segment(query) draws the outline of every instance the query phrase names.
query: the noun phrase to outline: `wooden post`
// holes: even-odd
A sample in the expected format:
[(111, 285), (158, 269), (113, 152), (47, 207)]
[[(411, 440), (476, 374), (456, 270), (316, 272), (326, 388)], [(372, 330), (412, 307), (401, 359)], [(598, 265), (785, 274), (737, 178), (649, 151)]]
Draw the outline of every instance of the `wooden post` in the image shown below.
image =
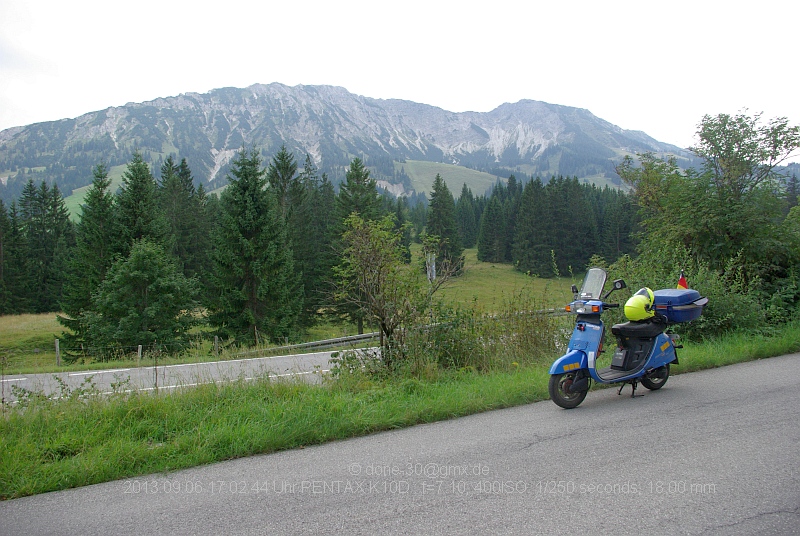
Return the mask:
[(214, 353), (217, 358), (219, 357), (219, 337), (215, 335), (214, 338)]
[(60, 366), (60, 352), (59, 339), (55, 339), (55, 344), (56, 364), (58, 366)]

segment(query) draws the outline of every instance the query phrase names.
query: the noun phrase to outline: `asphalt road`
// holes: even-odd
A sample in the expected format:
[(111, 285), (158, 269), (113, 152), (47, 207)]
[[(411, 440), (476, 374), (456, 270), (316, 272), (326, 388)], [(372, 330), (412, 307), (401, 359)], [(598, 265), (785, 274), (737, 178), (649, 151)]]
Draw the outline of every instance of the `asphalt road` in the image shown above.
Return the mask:
[(0, 503), (0, 534), (540, 534), (687, 534), (696, 535), (799, 534), (800, 525), (800, 391), (792, 380), (800, 363), (800, 353), (707, 371), (673, 376), (662, 390), (632, 399), (611, 389), (592, 392), (578, 409), (562, 410), (549, 401), (308, 448), (236, 460), (164, 475), (151, 475)]
[(273, 378), (286, 377), (304, 377), (313, 378), (314, 372), (328, 372), (331, 351), (306, 354), (242, 359), (203, 363), (169, 365), (77, 372), (70, 372), (4, 376), (1, 380), (0, 391), (5, 402), (14, 402), (16, 398), (12, 385), (31, 392), (40, 392), (50, 397), (58, 397), (75, 390), (93, 388), (102, 393), (131, 390), (152, 391), (163, 391), (192, 386), (203, 383), (249, 379), (268, 375)]

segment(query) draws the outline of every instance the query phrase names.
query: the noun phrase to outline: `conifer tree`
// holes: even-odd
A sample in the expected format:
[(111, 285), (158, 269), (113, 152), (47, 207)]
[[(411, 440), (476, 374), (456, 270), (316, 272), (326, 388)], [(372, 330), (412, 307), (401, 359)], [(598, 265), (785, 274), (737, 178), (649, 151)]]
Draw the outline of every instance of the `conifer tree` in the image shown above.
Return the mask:
[(786, 197), (787, 205), (786, 212), (788, 213), (789, 210), (798, 204), (798, 194), (800, 194), (800, 187), (798, 183), (798, 179), (796, 174), (792, 174), (792, 176), (787, 180), (786, 193)]
[(272, 189), (267, 189), (264, 169), (257, 149), (246, 150), (242, 148), (232, 162), (228, 187), (221, 196), (219, 222), (213, 237), (214, 248), (213, 255), (214, 269), (211, 277), (214, 295), (211, 299), (209, 321), (224, 338), (245, 344), (259, 344), (268, 340), (279, 341), (295, 335), (299, 316), (302, 309), (302, 288), (296, 273), (284, 221)]
[(191, 171), (184, 157), (178, 165), (170, 155), (161, 167), (161, 180), (158, 192), (159, 203), (166, 220), (168, 228), (168, 238), (165, 242), (170, 245), (170, 251), (187, 277), (203, 277), (208, 267), (207, 257), (210, 246), (208, 234), (210, 230), (209, 223), (209, 216), (206, 212), (206, 199), (204, 190), (198, 191), (195, 187)]
[(344, 228), (343, 221), (354, 212), (360, 215), (364, 221), (377, 220), (382, 216), (381, 203), (377, 190), (376, 182), (370, 178), (370, 173), (360, 158), (354, 158), (345, 176), (345, 182), (341, 184), (339, 193), (337, 197), (337, 205), (338, 215), (343, 224), (339, 227)]
[(545, 189), (540, 179), (536, 178), (525, 185), (520, 202), (519, 215), (512, 248), (512, 261), (519, 270), (523, 272), (545, 277), (552, 275), (551, 254), (553, 247), (549, 212)]
[(615, 189), (605, 187), (600, 195), (598, 208), (599, 218), (598, 226), (600, 253), (604, 258), (610, 261), (618, 259), (624, 254), (633, 254), (635, 250), (635, 238), (638, 222), (638, 217), (635, 206), (630, 195)]
[(8, 233), (4, 241), (4, 258), (5, 262), (4, 277), (7, 300), (5, 314), (17, 314), (31, 311), (29, 295), (29, 289), (31, 285), (31, 274), (28, 268), (29, 259), (27, 251), (27, 243), (22, 228), (21, 220), (16, 202), (12, 202), (8, 212)]
[(101, 355), (116, 354), (115, 350), (129, 351), (139, 345), (164, 349), (170, 353), (178, 352), (188, 346), (190, 329), (198, 323), (194, 313), (197, 304), (194, 299), (197, 293), (196, 280), (186, 278), (175, 264), (172, 256), (165, 252), (162, 246), (147, 239), (139, 239), (132, 243), (129, 256), (117, 260), (111, 267), (93, 297), (91, 311), (85, 312), (87, 344)]
[(504, 244), (505, 242), (504, 262), (512, 262), (512, 248), (522, 190), (522, 186), (516, 181), (516, 177), (512, 174), (509, 178), (505, 190), (506, 196), (503, 202), (503, 215), (505, 230)]
[(8, 282), (7, 255), (8, 248), (11, 235), (11, 221), (7, 210), (2, 200), (0, 198), (0, 315), (9, 314), (11, 311), (11, 292)]
[(393, 207), (393, 212), (395, 216), (395, 230), (400, 236), (400, 245), (402, 249), (402, 257), (405, 263), (410, 263), (411, 259), (411, 252), (410, 248), (411, 242), (411, 225), (408, 214), (408, 200), (404, 197), (399, 197), (392, 203)]
[(279, 206), (283, 218), (288, 221), (290, 209), (299, 205), (299, 197), (303, 195), (303, 187), (297, 179), (297, 175), (298, 165), (294, 158), (293, 154), (289, 153), (284, 144), (273, 158), (268, 167), (267, 172), (267, 181), (274, 194)]
[(333, 249), (335, 217), (335, 195), (333, 187), (325, 174), (320, 178), (312, 158), (308, 154), (297, 182), (305, 188), (302, 195), (291, 195), (295, 200), (289, 214), (295, 264), (297, 272), (301, 273), (304, 292), (304, 308), (301, 321), (303, 326), (310, 326), (319, 318), (330, 294), (332, 268), (337, 262)]
[(85, 341), (86, 326), (83, 313), (91, 309), (92, 295), (98, 288), (113, 262), (114, 248), (113, 244), (118, 234), (114, 212), (114, 197), (109, 190), (111, 181), (108, 177), (108, 167), (102, 162), (93, 169), (93, 182), (84, 199), (79, 222), (76, 228), (76, 246), (67, 268), (64, 289), (60, 304), (65, 316), (57, 315), (58, 322), (70, 331), (62, 335), (67, 345), (76, 348)]
[(456, 204), (456, 215), (458, 223), (459, 232), (462, 242), (463, 247), (467, 248), (471, 248), (475, 247), (477, 241), (478, 227), (478, 219), (476, 216), (475, 200), (472, 192), (467, 186), (465, 182), (458, 200)]
[(167, 225), (169, 251), (175, 257), (183, 272), (188, 256), (187, 249), (188, 249), (192, 210), (191, 199), (194, 192), (194, 186), (190, 183), (187, 189), (178, 174), (178, 167), (170, 154), (161, 166), (160, 184), (157, 191), (159, 204)]
[(118, 247), (118, 251), (123, 258), (127, 256), (134, 241), (145, 238), (169, 249), (169, 232), (168, 225), (158, 202), (157, 184), (151, 173), (140, 152), (136, 150), (122, 177), (122, 184), (116, 199), (118, 225), (120, 240)]
[(502, 206), (498, 196), (492, 195), (490, 199), (481, 219), (480, 227), (477, 245), (478, 249), (477, 256), (480, 261), (497, 263), (503, 262), (506, 248), (505, 239), (505, 228), (503, 219)]
[(309, 295), (313, 302), (317, 302), (318, 306), (314, 311), (319, 311), (319, 306), (329, 306), (332, 302), (330, 297), (332, 269), (339, 261), (336, 251), (335, 245), (338, 238), (336, 234), (338, 228), (338, 223), (336, 211), (336, 196), (334, 187), (327, 175), (323, 172), (319, 186), (315, 191), (314, 203), (312, 206), (313, 212), (317, 217), (313, 218), (314, 226), (312, 232), (318, 235), (320, 243), (315, 260), (314, 268), (309, 278), (312, 283), (312, 291)]
[(455, 272), (459, 272), (463, 264), (463, 249), (456, 219), (455, 202), (446, 184), (438, 173), (433, 183), (428, 211), (426, 230), (427, 236), (437, 236), (439, 240), (437, 262), (452, 267)]
[(20, 291), (25, 295), (28, 311), (38, 313), (57, 310), (63, 281), (67, 249), (73, 244), (73, 230), (63, 198), (56, 185), (51, 188), (43, 181), (37, 189), (30, 178), (24, 189), (21, 201), (21, 228), (24, 241), (25, 270), (27, 271), (26, 286)]
[[(376, 183), (370, 176), (369, 171), (360, 158), (354, 158), (345, 176), (345, 182), (341, 184), (339, 193), (336, 198), (337, 218), (335, 229), (335, 241), (334, 246), (337, 251), (342, 251), (341, 238), (346, 229), (345, 222), (352, 214), (357, 214), (364, 222), (377, 221), (382, 215), (382, 202), (378, 194)], [(332, 311), (340, 318), (345, 318), (356, 323), (359, 334), (363, 333), (365, 316), (363, 309), (353, 306), (359, 300), (341, 300)]]
[[(216, 223), (218, 204), (218, 197), (214, 195), (207, 195), (201, 183), (196, 189), (192, 201), (193, 213), (191, 217), (191, 223), (189, 235), (189, 242), (187, 251), (188, 257), (183, 271), (187, 277), (196, 277), (203, 283), (202, 288), (207, 280), (211, 269), (211, 251), (212, 247), (211, 236)], [(179, 174), (182, 173), (179, 166)]]

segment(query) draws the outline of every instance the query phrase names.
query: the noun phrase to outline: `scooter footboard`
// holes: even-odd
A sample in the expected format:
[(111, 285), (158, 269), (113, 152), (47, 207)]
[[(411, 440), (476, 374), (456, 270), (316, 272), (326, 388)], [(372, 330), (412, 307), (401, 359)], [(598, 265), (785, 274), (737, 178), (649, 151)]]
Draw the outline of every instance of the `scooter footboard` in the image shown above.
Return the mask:
[(581, 350), (572, 350), (555, 361), (551, 366), (549, 374), (559, 374), (588, 367), (587, 354)]

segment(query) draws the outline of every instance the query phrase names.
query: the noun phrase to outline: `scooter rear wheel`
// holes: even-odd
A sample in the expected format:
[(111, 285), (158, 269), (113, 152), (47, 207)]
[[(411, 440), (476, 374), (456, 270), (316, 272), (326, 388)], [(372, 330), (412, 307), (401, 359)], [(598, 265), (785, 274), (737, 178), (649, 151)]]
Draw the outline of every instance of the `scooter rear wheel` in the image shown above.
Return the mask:
[(643, 376), (640, 381), (643, 386), (650, 390), (657, 390), (664, 386), (669, 376), (670, 368), (669, 363), (653, 371), (650, 376)]
[(570, 392), (569, 388), (574, 380), (575, 376), (575, 372), (566, 372), (568, 373), (555, 374), (551, 375), (549, 383), (549, 394), (554, 403), (559, 406), (566, 409), (571, 409), (576, 407), (582, 403), (586, 396), (588, 391)]

